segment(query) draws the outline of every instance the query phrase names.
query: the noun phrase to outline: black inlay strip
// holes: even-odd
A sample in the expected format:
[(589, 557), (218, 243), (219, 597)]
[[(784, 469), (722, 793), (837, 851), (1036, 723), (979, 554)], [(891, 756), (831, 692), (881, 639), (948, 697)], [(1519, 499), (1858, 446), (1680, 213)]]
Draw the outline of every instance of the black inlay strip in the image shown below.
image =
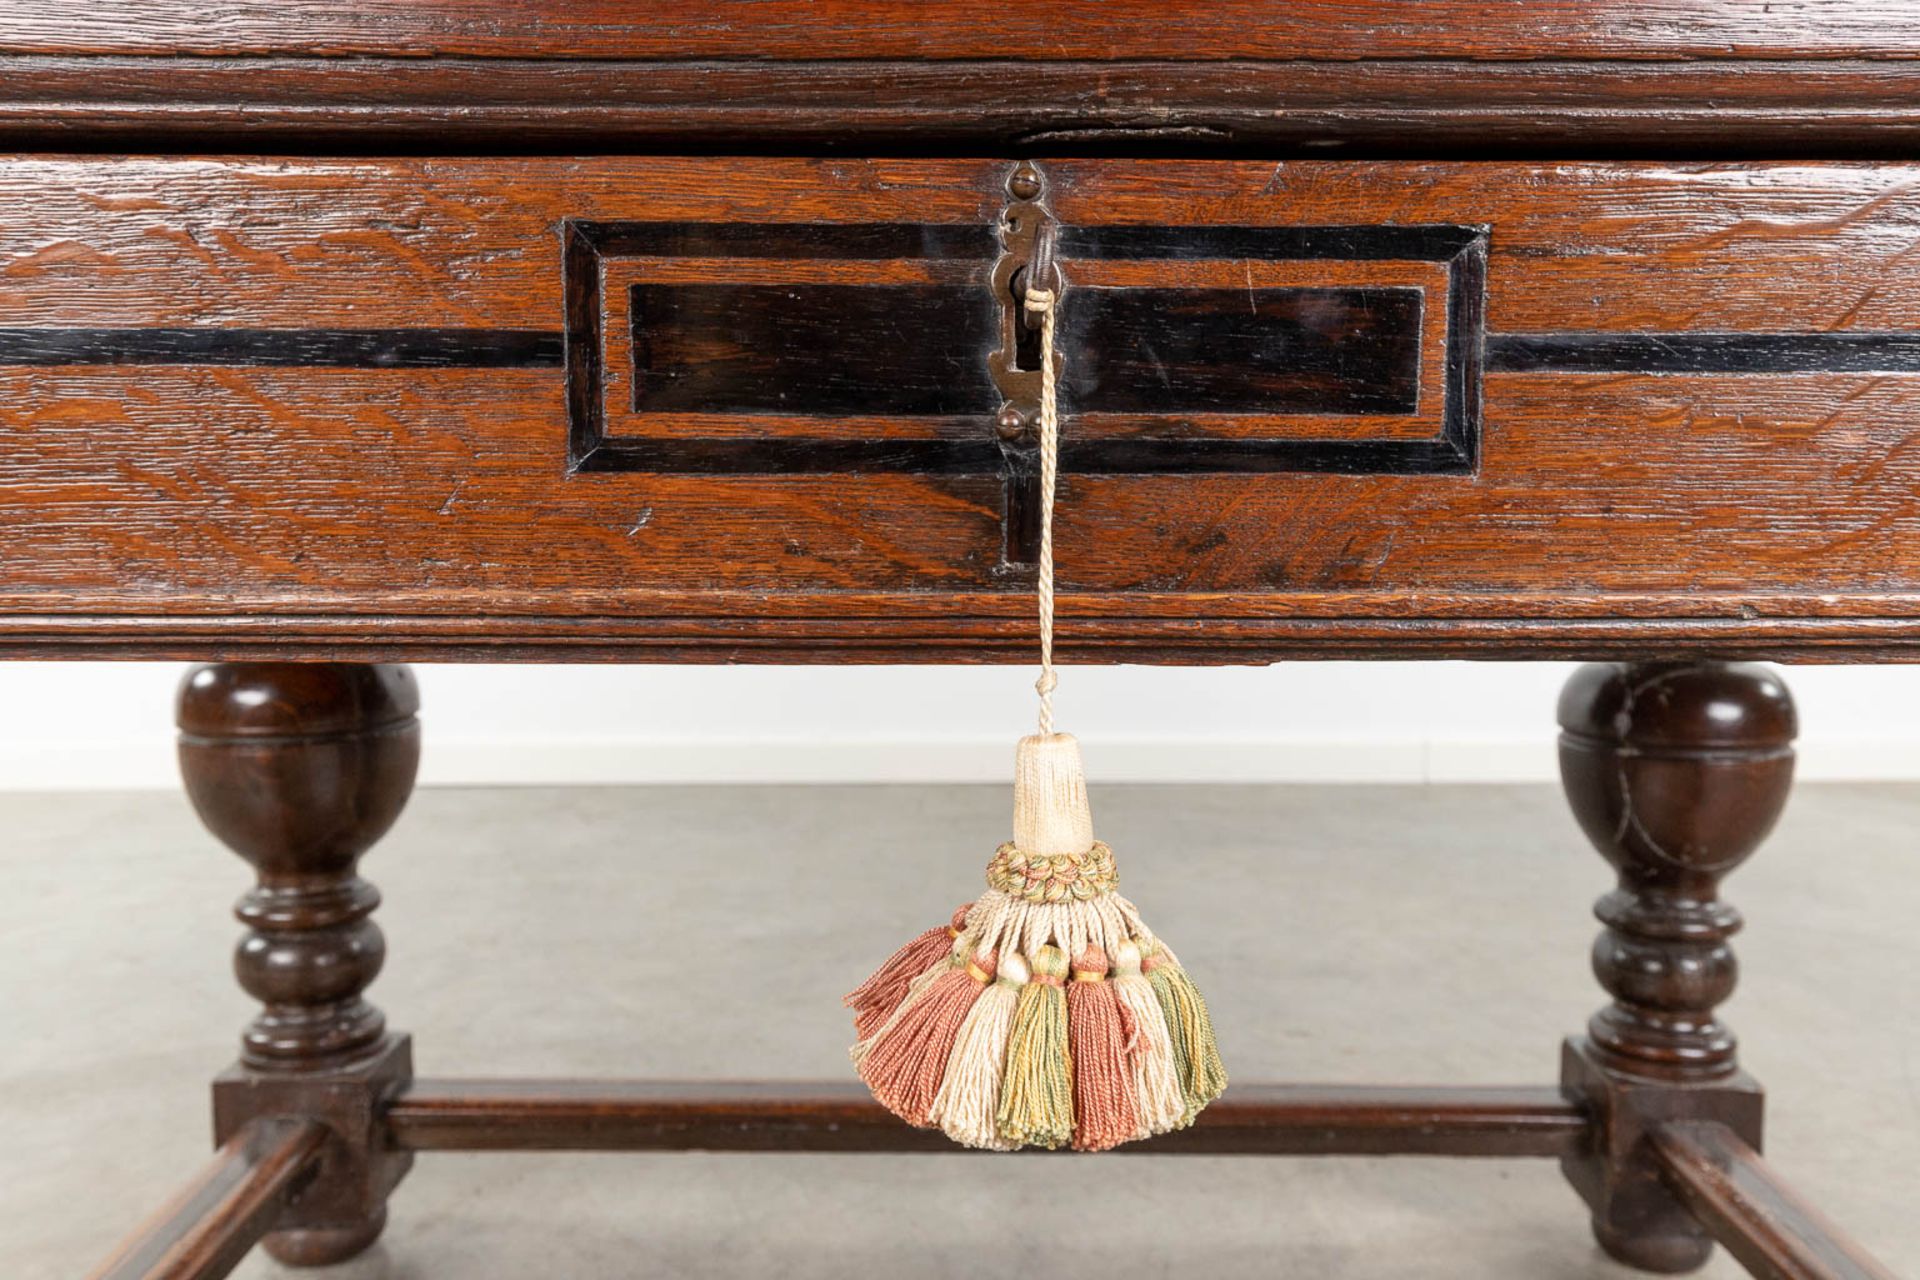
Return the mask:
[(380, 368), (556, 368), (563, 364), (563, 334), (531, 330), (445, 329), (297, 330), (195, 327), (183, 328), (65, 329), (0, 328), (0, 365), (164, 365)]
[(640, 441), (604, 438), (575, 462), (576, 471), (646, 471), (667, 473), (773, 475), (880, 471), (927, 474), (995, 474), (1001, 469), (1001, 451), (998, 442), (983, 435), (980, 440), (910, 441), (790, 438), (764, 439), (673, 439)]
[(1442, 437), (1464, 461), (1463, 472), (1470, 473), (1477, 469), (1482, 435), (1483, 376), (1486, 354), (1485, 314), (1486, 300), (1487, 240), (1480, 236), (1449, 263), (1447, 287), (1447, 333), (1445, 357), (1445, 398)]
[(1447, 262), (1471, 245), (1484, 241), (1485, 229), (1456, 225), (1293, 226), (1186, 225), (1180, 226), (1061, 226), (1058, 251), (1062, 258), (1180, 259), (1185, 260), (1248, 258), (1267, 260), (1324, 259), (1348, 261), (1406, 260)]
[(1212, 439), (1197, 449), (1191, 440), (1133, 438), (1061, 445), (1061, 466), (1064, 471), (1093, 474), (1189, 474), (1293, 472), (1348, 474), (1471, 474), (1474, 465), (1470, 456), (1450, 440), (1346, 440)]
[[(563, 364), (563, 334), (549, 331), (463, 329), (295, 330), (142, 327), (111, 329), (0, 328), (0, 366), (103, 365), (241, 365), (309, 367), (557, 367)], [(1920, 372), (1920, 332), (1852, 332), (1846, 333), (1486, 334), (1485, 364), (1488, 371), (1766, 373)], [(1470, 324), (1454, 329), (1462, 343), (1448, 355), (1456, 368), (1472, 358)], [(1457, 277), (1454, 305), (1469, 305), (1475, 282)]]
[(1629, 333), (1488, 334), (1488, 371), (1517, 372), (1720, 373), (1738, 374), (1920, 372), (1920, 333), (1884, 332), (1840, 333)]
[[(861, 224), (649, 222), (603, 222), (571, 220), (568, 229), (608, 256), (703, 257), (874, 260), (900, 259), (993, 260), (1000, 248), (991, 226), (980, 224), (869, 223)], [(1211, 259), (1220, 258), (1447, 261), (1485, 235), (1484, 228), (1445, 224), (1298, 226), (1218, 225), (1158, 226), (1061, 226), (1058, 252), (1065, 258)]]
[[(844, 473), (879, 471), (919, 474), (987, 475), (1001, 471), (1003, 454), (995, 441), (898, 441), (788, 438), (751, 440), (719, 439), (623, 440), (617, 437), (602, 441), (576, 461), (576, 470), (758, 475)], [(1473, 471), (1473, 458), (1450, 440), (1297, 440), (1291, 439), (1211, 440), (1135, 439), (1061, 443), (1061, 467), (1076, 474), (1184, 474), (1302, 472), (1346, 474), (1401, 473), (1460, 475)]]
[(573, 221), (563, 225), (562, 246), (564, 289), (566, 388), (569, 427), (568, 455), (571, 466), (592, 453), (604, 433), (601, 400), (603, 378), (599, 313), (602, 301), (600, 257), (591, 240)]

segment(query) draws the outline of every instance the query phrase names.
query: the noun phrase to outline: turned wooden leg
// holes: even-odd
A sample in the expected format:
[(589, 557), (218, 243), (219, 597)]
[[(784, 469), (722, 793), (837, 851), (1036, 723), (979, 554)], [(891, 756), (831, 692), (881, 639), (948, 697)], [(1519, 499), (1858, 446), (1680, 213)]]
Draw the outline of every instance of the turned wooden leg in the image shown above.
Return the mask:
[(1586, 1035), (1568, 1040), (1563, 1051), (1563, 1087), (1593, 1108), (1601, 1123), (1594, 1149), (1563, 1161), (1569, 1179), (1591, 1206), (1598, 1243), (1614, 1258), (1647, 1271), (1674, 1272), (1701, 1266), (1711, 1251), (1710, 1237), (1661, 1177), (1648, 1135), (1665, 1121), (1720, 1121), (1757, 1150), (1760, 1145), (1761, 1091), (1737, 1066), (1734, 1038), (1715, 1013), (1736, 983), (1737, 965), (1728, 941), (1742, 923), (1738, 912), (1718, 899), (1719, 881), (1747, 858), (1773, 827), (1787, 799), (1793, 766), (1794, 708), (1782, 680), (1765, 666), (1703, 662), (1587, 665), (1573, 675), (1559, 702), (1561, 772), (1572, 810), (1589, 839), (1618, 872), (1618, 888), (1599, 899), (1595, 912), (1604, 926), (1592, 952), (1594, 973), (1613, 1001), (1592, 1017)]
[(257, 883), (235, 909), (246, 930), (234, 957), (237, 979), (264, 1006), (242, 1035), (240, 1061), (214, 1083), (216, 1141), (222, 1143), (264, 1118), (320, 1121), (329, 1131), (319, 1173), (279, 1217), (264, 1244), (279, 1261), (295, 1265), (322, 1265), (350, 1258), (373, 1242), (384, 1224), (386, 1196), (410, 1164), (410, 1155), (385, 1150), (378, 1122), (381, 1106), (411, 1076), (409, 1041), (386, 1031), (382, 1015), (361, 994), (380, 971), (386, 944), (371, 915), (380, 900), (376, 889), (357, 874), (358, 859), (396, 820), (411, 793), (419, 756), (416, 685), (407, 667), (395, 665), (235, 663), (196, 667), (182, 685), (178, 706), (180, 764), (193, 805), (207, 827), (256, 869)]

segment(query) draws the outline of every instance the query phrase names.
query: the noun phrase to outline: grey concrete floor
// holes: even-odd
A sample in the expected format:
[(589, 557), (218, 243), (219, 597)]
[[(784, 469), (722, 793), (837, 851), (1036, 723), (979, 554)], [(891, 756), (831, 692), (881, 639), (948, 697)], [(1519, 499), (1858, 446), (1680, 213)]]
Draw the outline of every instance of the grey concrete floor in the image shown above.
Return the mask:
[[(372, 995), (415, 1040), (422, 1073), (847, 1077), (838, 996), (899, 941), (965, 900), (1008, 821), (1000, 787), (766, 788), (425, 791), (364, 869), (384, 890), (390, 962)], [(1631, 1275), (1595, 1255), (1580, 1208), (1550, 1163), (1513, 1161), (590, 1155), (424, 1156), (397, 1195), (385, 1241), (330, 1278), (865, 1275), (1089, 1277), (1605, 1277)], [(1130, 893), (1203, 981), (1236, 1078), (1519, 1083), (1551, 1080), (1558, 1041), (1599, 1002), (1586, 968), (1590, 902), (1609, 880), (1548, 787), (1332, 788), (1242, 786), (1097, 789), (1096, 822), (1117, 851)], [(206, 1155), (205, 1085), (250, 1011), (226, 969), (244, 866), (215, 847), (174, 795), (0, 796), (0, 1233), (0, 1275), (32, 1280), (78, 1276)], [(1778, 1165), (1898, 1271), (1920, 1270), (1920, 1090), (1916, 1086), (1920, 879), (1911, 873), (1920, 787), (1808, 786), (1728, 895), (1747, 911), (1742, 990), (1726, 1011), (1773, 1100), (1768, 1150)], [(288, 1275), (256, 1253), (239, 1276)], [(1705, 1276), (1740, 1274), (1719, 1256)]]

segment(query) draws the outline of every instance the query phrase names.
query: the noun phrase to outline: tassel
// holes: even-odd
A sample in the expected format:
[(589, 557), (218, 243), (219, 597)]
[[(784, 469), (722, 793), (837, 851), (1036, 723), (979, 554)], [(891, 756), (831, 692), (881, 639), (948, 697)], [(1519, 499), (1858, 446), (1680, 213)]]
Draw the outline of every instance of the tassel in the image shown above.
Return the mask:
[(1183, 1123), (1190, 1123), (1195, 1115), (1223, 1091), (1227, 1082), (1205, 1001), (1193, 983), (1164, 947), (1158, 947), (1142, 963), (1169, 1027), (1177, 1074), (1185, 1103)]
[(944, 961), (933, 953), (937, 930), (917, 938), (849, 997), (860, 1038), (849, 1051), (861, 1077), (885, 1106), (915, 1126), (936, 1126), (961, 1145), (1002, 1150), (1028, 1145), (1096, 1151), (1184, 1126), (1226, 1083), (1205, 1005), (1171, 954), (1160, 947), (1133, 904), (1120, 895), (1113, 850), (1093, 837), (1077, 743), (1067, 734), (1023, 738), (1016, 757), (1014, 840), (1002, 844), (987, 867), (987, 889), (944, 931), (950, 941)]
[(1006, 1066), (996, 1116), (996, 1128), (1001, 1139), (1011, 1145), (1039, 1145), (1053, 1150), (1069, 1142), (1074, 1128), (1072, 1074), (1064, 985), (1069, 966), (1065, 955), (1057, 946), (1043, 945), (1031, 956), (1031, 980), (1020, 993), (1010, 1034)]
[(1135, 1035), (1128, 1062), (1133, 1073), (1140, 1125), (1134, 1136), (1144, 1137), (1180, 1128), (1189, 1123), (1165, 1016), (1154, 990), (1143, 974), (1140, 946), (1129, 940), (1116, 948), (1114, 975), (1111, 982), (1115, 996), (1132, 1018)]
[(1088, 947), (1075, 961), (1067, 998), (1075, 1124), (1071, 1145), (1081, 1151), (1106, 1151), (1137, 1136), (1141, 1119), (1128, 1057), (1138, 1031), (1108, 980), (1108, 956), (1098, 947)]
[(877, 1036), (859, 1064), (859, 1074), (882, 1104), (915, 1127), (925, 1127), (956, 1039), (970, 1009), (993, 976), (995, 958), (990, 954), (966, 959), (937, 978), (909, 1008), (905, 1008)]
[(993, 984), (974, 1002), (958, 1035), (936, 1098), (928, 1113), (929, 1123), (937, 1123), (951, 1139), (970, 1147), (993, 1150), (1011, 1150), (995, 1129), (996, 1115), (1009, 1038), (1019, 997), (1030, 976), (1028, 965), (1018, 952), (1009, 951), (999, 962)]
[(843, 1003), (855, 1012), (856, 1040), (865, 1040), (880, 1028), (902, 1002), (913, 979), (929, 969), (939, 965), (962, 932), (971, 903), (955, 911), (950, 926), (930, 929), (898, 949), (872, 976), (843, 998)]

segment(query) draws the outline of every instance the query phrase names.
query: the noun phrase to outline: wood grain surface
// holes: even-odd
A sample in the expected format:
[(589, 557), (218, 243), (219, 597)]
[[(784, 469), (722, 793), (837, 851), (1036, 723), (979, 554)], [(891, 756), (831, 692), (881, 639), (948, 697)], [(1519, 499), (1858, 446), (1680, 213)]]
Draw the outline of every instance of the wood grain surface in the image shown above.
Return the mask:
[[(957, 1152), (941, 1133), (903, 1125), (854, 1082), (422, 1079), (411, 1082), (384, 1112), (388, 1142), (402, 1151), (487, 1150)], [(1231, 1094), (1205, 1110), (1191, 1128), (1119, 1149), (1136, 1154), (1413, 1154), (1498, 1157), (1559, 1156), (1581, 1150), (1592, 1138), (1588, 1114), (1551, 1087), (1419, 1087), (1236, 1083)]]
[[(449, 368), (99, 362), (0, 366), (0, 645), (10, 652), (756, 658), (1024, 659), (1032, 636), (1026, 580), (999, 570), (1003, 489), (997, 476), (568, 474), (566, 372), (547, 347), (563, 330), (563, 220), (985, 224), (1004, 203), (1004, 162), (912, 159), (482, 158), (16, 158), (0, 166), (0, 330), (513, 331), (535, 345), (522, 361)], [(1059, 529), (1064, 647), (1082, 658), (1257, 661), (1286, 653), (1730, 653), (1900, 655), (1920, 637), (1919, 369), (1906, 339), (1920, 319), (1920, 167), (1892, 164), (1156, 162), (1086, 159), (1048, 162), (1052, 209), (1070, 227), (1459, 225), (1488, 227), (1483, 452), (1473, 475), (1065, 475)], [(1729, 357), (1680, 358), (1732, 334), (1785, 356), (1756, 371)], [(1550, 358), (1505, 369), (1497, 356), (1536, 338)], [(1575, 366), (1568, 350), (1609, 334), (1625, 345)], [(1818, 337), (1857, 335), (1869, 354), (1844, 363)], [(896, 331), (890, 341), (938, 344), (952, 334)]]
[(1348, 153), (1564, 156), (1584, 152), (1683, 157), (1911, 156), (1920, 140), (1920, 63), (1862, 57), (1663, 59), (1542, 55), (1547, 60), (1403, 59), (1356, 51), (1329, 62), (1294, 61), (1286, 51), (1264, 59), (1158, 61), (1124, 49), (1116, 59), (1022, 60), (1002, 47), (977, 58), (778, 61), (764, 58), (658, 61), (541, 59), (530, 45), (505, 58), (0, 54), (0, 143), (30, 149), (258, 150), (597, 153), (807, 151), (1055, 155), (1074, 150), (1176, 155), (1285, 149), (1320, 157)]
[(226, 1141), (201, 1172), (124, 1240), (111, 1257), (90, 1274), (90, 1280), (176, 1280), (227, 1275), (314, 1177), (322, 1163), (330, 1133), (319, 1120), (285, 1117), (253, 1121)]
[(1751, 1274), (1773, 1280), (1896, 1280), (1894, 1272), (1869, 1254), (1783, 1180), (1739, 1134), (1721, 1123), (1685, 1121), (1664, 1126), (1652, 1138), (1651, 1147), (1670, 1181), (1702, 1224)]
[(910, 22), (890, 0), (762, 0), (747, 7), (718, 0), (579, 0), (563, 6), (536, 0), (409, 0), (406, 4), (371, 5), (359, 0), (147, 0), (95, 9), (54, 0), (13, 0), (0, 14), (0, 50), (11, 52), (388, 54), (577, 57), (942, 58), (1281, 57), (1565, 57), (1720, 58), (1779, 54), (1906, 57), (1920, 40), (1920, 10), (1901, 0), (1553, 0), (1491, 5), (1472, 0), (1402, 0), (1385, 7), (1362, 0), (1228, 0), (1176, 9), (1139, 0), (1074, 0), (1028, 7), (964, 0), (918, 6)]

